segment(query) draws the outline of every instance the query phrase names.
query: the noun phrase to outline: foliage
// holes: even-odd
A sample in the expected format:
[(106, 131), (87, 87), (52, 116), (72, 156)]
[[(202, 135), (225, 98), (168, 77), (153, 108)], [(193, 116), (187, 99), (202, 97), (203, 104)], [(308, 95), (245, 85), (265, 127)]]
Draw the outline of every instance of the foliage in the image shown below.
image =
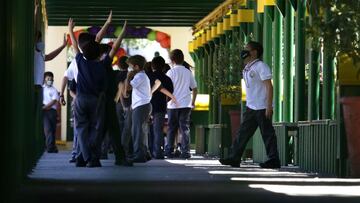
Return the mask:
[[(241, 68), (242, 61), (240, 57), (240, 50), (244, 47), (244, 43), (240, 41), (238, 32), (233, 32), (232, 43), (228, 47), (226, 43), (220, 43), (215, 45), (215, 49), (217, 50), (216, 57), (214, 57), (213, 66), (213, 72), (212, 76), (208, 76), (205, 78), (205, 82), (212, 90), (212, 94), (216, 96), (224, 95), (225, 96), (240, 102), (241, 96), (241, 89), (240, 85), (241, 77)], [(225, 40), (230, 40), (229, 38)]]
[[(310, 25), (306, 33), (313, 39), (319, 39), (323, 42), (324, 52), (333, 53), (334, 57), (338, 57), (342, 54), (346, 53), (353, 61), (354, 65), (360, 63), (360, 33), (360, 1), (346, 0), (312, 0), (307, 2), (307, 7), (311, 15)], [(313, 47), (317, 47), (316, 40), (313, 40)], [(359, 68), (358, 74), (360, 74), (360, 70)]]

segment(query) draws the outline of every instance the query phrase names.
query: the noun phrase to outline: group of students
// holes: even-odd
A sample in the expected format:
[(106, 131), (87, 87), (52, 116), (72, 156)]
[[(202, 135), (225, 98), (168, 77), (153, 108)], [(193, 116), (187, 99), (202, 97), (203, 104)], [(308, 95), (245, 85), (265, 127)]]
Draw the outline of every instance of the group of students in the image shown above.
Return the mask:
[[(55, 103), (59, 98), (61, 103), (65, 105), (64, 93), (66, 85), (71, 80), (70, 93), (73, 98), (74, 126), (74, 142), (72, 156), (69, 162), (75, 162), (77, 167), (101, 167), (102, 146), (106, 137), (111, 141), (116, 165), (132, 166), (133, 164), (146, 162), (152, 158), (161, 159), (165, 157), (172, 159), (175, 155), (175, 138), (179, 131), (181, 135), (181, 150), (180, 158), (190, 158), (190, 114), (195, 102), (197, 91), (197, 86), (192, 72), (184, 65), (184, 56), (181, 50), (177, 49), (171, 51), (170, 56), (173, 66), (169, 71), (165, 72), (165, 60), (160, 56), (155, 56), (150, 63), (146, 63), (145, 57), (138, 55), (121, 57), (118, 63), (120, 70), (115, 72), (112, 67), (112, 59), (119, 48), (126, 29), (126, 21), (121, 33), (111, 47), (100, 42), (111, 22), (111, 13), (102, 28), (96, 36), (83, 32), (76, 40), (73, 30), (75, 24), (70, 17), (68, 26), (73, 48), (76, 55), (66, 71), (59, 96), (56, 90), (52, 85), (53, 77), (50, 72), (45, 73), (44, 88), (44, 105), (46, 109), (44, 115), (44, 125), (47, 114), (56, 116)], [(164, 135), (163, 130), (166, 113), (168, 117), (167, 143), (164, 147)], [(50, 134), (45, 131), (46, 137), (50, 139), (47, 148), (56, 147), (54, 143), (54, 133)], [(152, 124), (151, 137), (149, 127), (150, 119)], [(55, 93), (49, 99), (50, 90)], [(146, 65), (150, 65), (150, 69), (144, 70)], [(54, 126), (53, 122), (50, 126)]]

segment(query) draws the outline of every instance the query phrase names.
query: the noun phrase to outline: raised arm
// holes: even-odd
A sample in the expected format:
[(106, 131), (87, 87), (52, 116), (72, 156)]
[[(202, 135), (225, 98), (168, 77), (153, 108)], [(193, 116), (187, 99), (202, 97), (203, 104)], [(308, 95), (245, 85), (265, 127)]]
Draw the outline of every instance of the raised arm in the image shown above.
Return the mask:
[(49, 61), (53, 59), (66, 47), (67, 43), (66, 38), (66, 34), (64, 34), (63, 44), (55, 50), (50, 53), (45, 55), (45, 61)]
[(108, 29), (108, 28), (112, 21), (112, 10), (111, 10), (106, 22), (105, 23), (101, 29), (97, 34), (95, 40), (96, 42), (100, 43), (103, 38), (105, 35)]
[(77, 39), (76, 39), (73, 31), (75, 24), (76, 23), (74, 23), (72, 18), (70, 18), (68, 22), (68, 26), (70, 37), (71, 37), (72, 45), (74, 49), (75, 54), (77, 54), (81, 51), (79, 51)]
[(151, 94), (152, 94), (160, 87), (161, 83), (161, 81), (157, 79), (156, 79), (154, 84), (151, 88)]
[(121, 33), (117, 38), (115, 42), (112, 47), (111, 52), (110, 50), (109, 57), (112, 59), (114, 57), (120, 46), (122, 41), (125, 34), (125, 31), (127, 26), (127, 22), (126, 20), (123, 26), (122, 32)]

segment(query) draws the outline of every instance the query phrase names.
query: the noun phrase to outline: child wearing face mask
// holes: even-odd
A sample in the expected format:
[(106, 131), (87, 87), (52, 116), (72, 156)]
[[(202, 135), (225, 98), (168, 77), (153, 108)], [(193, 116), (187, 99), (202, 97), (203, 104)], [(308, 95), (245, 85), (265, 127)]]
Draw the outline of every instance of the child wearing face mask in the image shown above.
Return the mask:
[(42, 109), (43, 111), (43, 119), (44, 131), (46, 142), (46, 149), (48, 153), (56, 153), (59, 151), (58, 150), (55, 143), (55, 139), (57, 116), (57, 103), (59, 99), (59, 94), (57, 90), (53, 85), (54, 77), (52, 72), (46, 72), (44, 73), (43, 96), (43, 105)]

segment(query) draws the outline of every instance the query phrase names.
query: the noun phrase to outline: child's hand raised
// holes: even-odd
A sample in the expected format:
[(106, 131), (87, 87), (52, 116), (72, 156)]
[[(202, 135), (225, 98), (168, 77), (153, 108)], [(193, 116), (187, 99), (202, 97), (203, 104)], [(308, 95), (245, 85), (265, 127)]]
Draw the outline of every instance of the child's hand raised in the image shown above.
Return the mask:
[(125, 20), (122, 31), (120, 35), (122, 37), (124, 37), (127, 26), (127, 21)]
[(106, 22), (107, 24), (111, 24), (112, 20), (112, 10), (110, 10), (110, 12)]
[(69, 18), (68, 25), (69, 30), (72, 31), (74, 29), (75, 25), (75, 23), (74, 23), (72, 18)]

